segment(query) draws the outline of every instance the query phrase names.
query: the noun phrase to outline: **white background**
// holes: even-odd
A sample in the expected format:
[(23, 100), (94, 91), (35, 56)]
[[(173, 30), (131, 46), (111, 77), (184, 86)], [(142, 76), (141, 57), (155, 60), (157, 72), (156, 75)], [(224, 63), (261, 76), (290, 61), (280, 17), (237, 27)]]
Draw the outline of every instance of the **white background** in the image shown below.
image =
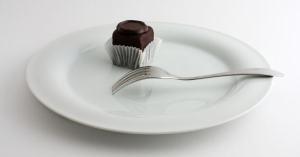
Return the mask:
[[(214, 157), (221, 156), (225, 157), (244, 156), (268, 156), (277, 157), (281, 156), (300, 157), (300, 82), (300, 43), (300, 1), (294, 0), (176, 0), (111, 0), (107, 1), (93, 0), (0, 0), (0, 144), (0, 157), (21, 156), (29, 157), (38, 156), (47, 156), (51, 157), (66, 156), (79, 157), (96, 156), (119, 157), (134, 156), (199, 156)], [(44, 107), (31, 95), (24, 78), (25, 65), (31, 55), (49, 42), (67, 33), (86, 28), (103, 24), (122, 21), (126, 19), (139, 19), (145, 21), (164, 21), (188, 24), (200, 26), (223, 32), (238, 38), (254, 47), (265, 57), (272, 67), (285, 73), (285, 77), (274, 80), (271, 90), (257, 108), (244, 117), (224, 125), (201, 131), (185, 134), (152, 136), (117, 134), (86, 127), (62, 118)]]

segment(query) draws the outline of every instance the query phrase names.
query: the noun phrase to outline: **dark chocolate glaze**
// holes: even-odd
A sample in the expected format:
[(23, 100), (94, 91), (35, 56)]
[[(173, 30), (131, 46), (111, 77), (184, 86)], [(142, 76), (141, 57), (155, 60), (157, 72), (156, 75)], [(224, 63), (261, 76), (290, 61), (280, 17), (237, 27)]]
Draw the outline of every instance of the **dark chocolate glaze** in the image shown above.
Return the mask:
[(113, 41), (113, 45), (122, 45), (135, 47), (143, 50), (150, 42), (154, 40), (154, 33), (152, 27), (148, 26), (143, 22), (141, 21), (132, 20), (128, 20), (126, 21), (120, 22), (117, 26), (116, 30), (113, 33), (112, 39)]

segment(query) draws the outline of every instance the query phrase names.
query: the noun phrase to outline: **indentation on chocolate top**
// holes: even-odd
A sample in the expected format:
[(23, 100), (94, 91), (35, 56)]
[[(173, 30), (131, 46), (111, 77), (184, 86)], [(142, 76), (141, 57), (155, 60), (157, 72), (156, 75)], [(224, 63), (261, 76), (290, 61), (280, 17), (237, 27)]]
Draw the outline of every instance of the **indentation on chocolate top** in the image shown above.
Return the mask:
[(125, 21), (124, 21), (118, 24), (117, 27), (118, 32), (126, 34), (141, 34), (148, 31), (148, 27), (144, 22), (135, 20), (127, 20)]

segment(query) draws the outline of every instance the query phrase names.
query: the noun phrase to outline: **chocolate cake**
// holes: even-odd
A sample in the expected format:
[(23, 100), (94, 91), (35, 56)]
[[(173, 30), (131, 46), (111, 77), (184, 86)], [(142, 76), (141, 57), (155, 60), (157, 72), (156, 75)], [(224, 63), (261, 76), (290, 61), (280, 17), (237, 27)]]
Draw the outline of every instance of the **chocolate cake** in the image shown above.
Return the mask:
[(119, 23), (116, 27), (112, 34), (112, 38), (109, 38), (105, 45), (107, 51), (114, 65), (128, 68), (133, 69), (140, 68), (138, 67), (150, 65), (153, 60), (155, 52), (158, 51), (159, 46), (162, 40), (158, 37), (154, 37), (154, 32), (152, 27), (146, 25), (144, 22), (135, 20), (127, 20)]
[(121, 22), (117, 25), (116, 29), (113, 33), (112, 38), (112, 44), (115, 45), (121, 45), (134, 47), (144, 50), (149, 43), (154, 40), (154, 33), (152, 27), (148, 26), (143, 22), (141, 21), (131, 20), (127, 20), (122, 22)]

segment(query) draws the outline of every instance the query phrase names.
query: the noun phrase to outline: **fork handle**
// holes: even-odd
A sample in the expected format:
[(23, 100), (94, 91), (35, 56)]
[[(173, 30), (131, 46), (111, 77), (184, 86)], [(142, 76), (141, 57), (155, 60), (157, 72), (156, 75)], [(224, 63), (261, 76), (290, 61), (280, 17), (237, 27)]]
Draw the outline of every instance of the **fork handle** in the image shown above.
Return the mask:
[(193, 77), (182, 77), (176, 76), (172, 77), (172, 79), (183, 80), (194, 80), (210, 78), (219, 77), (229, 76), (242, 75), (251, 75), (265, 77), (282, 77), (283, 75), (283, 74), (277, 71), (269, 69), (263, 68), (250, 68), (246, 69), (241, 69), (233, 70), (226, 72), (217, 73), (208, 75), (197, 76)]

